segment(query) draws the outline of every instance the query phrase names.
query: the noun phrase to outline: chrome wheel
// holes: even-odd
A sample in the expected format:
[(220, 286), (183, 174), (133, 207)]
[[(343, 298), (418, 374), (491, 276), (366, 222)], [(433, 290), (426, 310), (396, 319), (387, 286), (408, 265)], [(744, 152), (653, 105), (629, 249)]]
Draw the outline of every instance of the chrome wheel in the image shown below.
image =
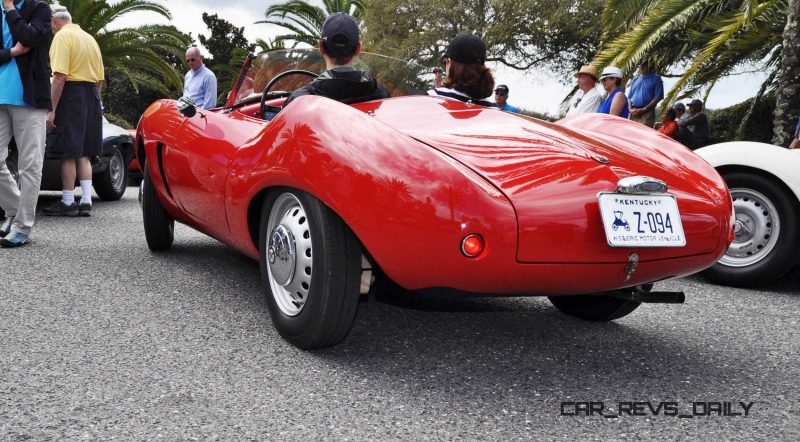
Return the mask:
[(734, 188), (730, 190), (733, 200), (735, 215), (735, 237), (725, 254), (720, 260), (721, 264), (732, 267), (743, 267), (753, 265), (768, 256), (777, 243), (781, 226), (778, 211), (773, 203), (761, 193), (752, 189), (742, 188)]
[(310, 228), (305, 209), (295, 195), (283, 192), (276, 200), (271, 209), (268, 222), (265, 252), (270, 289), (278, 307), (286, 316), (296, 316), (302, 311), (306, 303), (311, 284), (312, 272), (312, 245)]
[(125, 187), (125, 174), (123, 170), (124, 164), (122, 157), (122, 154), (118, 149), (110, 159), (109, 166), (110, 181), (113, 188), (118, 191), (124, 187)]

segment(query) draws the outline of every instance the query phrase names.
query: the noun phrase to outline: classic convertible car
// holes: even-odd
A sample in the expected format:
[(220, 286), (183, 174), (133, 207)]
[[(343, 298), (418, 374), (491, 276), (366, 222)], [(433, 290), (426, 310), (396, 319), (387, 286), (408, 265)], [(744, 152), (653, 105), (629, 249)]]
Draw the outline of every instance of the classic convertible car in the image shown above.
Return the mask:
[(555, 124), (443, 98), (421, 95), (431, 77), (419, 66), (371, 54), (362, 54), (357, 67), (378, 78), (391, 92), (392, 98), (348, 105), (318, 96), (303, 96), (281, 107), (289, 92), (314, 77), (324, 66), (317, 51), (291, 51), (266, 53), (246, 62), (225, 106), (208, 111), (196, 109), (189, 100), (160, 100), (146, 110), (137, 129), (136, 148), (144, 177), (140, 192), (146, 241), (151, 250), (165, 250), (173, 244), (175, 220), (192, 227), (259, 261), (273, 323), (283, 337), (302, 349), (335, 345), (345, 338), (354, 321), (360, 294), (367, 290), (377, 274), (406, 290), (448, 290), (458, 294), (547, 296), (561, 312), (588, 320), (609, 321), (628, 314), (644, 302), (683, 302), (683, 292), (653, 293), (652, 282), (700, 271), (718, 261), (732, 239), (732, 201), (724, 182), (709, 164), (685, 148), (639, 124), (607, 115), (574, 116)]
[(701, 275), (718, 284), (746, 287), (759, 285), (775, 281), (795, 268), (800, 260), (800, 175), (800, 150), (790, 150), (769, 144), (750, 142), (728, 142), (705, 147), (694, 151), (714, 166), (729, 186), (735, 208), (735, 238), (726, 253), (718, 263), (704, 271)]

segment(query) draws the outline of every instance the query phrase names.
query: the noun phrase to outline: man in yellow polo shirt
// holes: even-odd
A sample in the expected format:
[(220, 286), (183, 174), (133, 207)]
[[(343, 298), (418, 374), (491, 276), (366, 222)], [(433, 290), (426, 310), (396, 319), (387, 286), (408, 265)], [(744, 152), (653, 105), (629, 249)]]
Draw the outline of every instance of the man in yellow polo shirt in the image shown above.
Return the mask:
[[(102, 155), (102, 111), (100, 92), (104, 78), (104, 68), (99, 47), (94, 38), (72, 22), (71, 15), (64, 6), (52, 5), (52, 29), (55, 34), (50, 47), (50, 59), (53, 76), (51, 93), (54, 110), (47, 115), (47, 127), (54, 130), (53, 152), (62, 155), (61, 175), (63, 190), (62, 200), (44, 210), (44, 215), (57, 216), (89, 216), (91, 212), (92, 170), (90, 159)], [(79, 204), (75, 202), (74, 196), (76, 173), (81, 187), (81, 199)]]

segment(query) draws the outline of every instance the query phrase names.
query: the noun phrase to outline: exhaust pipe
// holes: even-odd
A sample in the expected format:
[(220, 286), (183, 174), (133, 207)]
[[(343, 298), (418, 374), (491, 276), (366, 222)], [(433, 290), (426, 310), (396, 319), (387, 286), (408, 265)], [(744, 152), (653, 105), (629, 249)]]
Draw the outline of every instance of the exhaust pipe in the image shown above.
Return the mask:
[(608, 295), (616, 298), (645, 303), (662, 303), (679, 304), (685, 302), (685, 292), (650, 291), (654, 285), (650, 284), (630, 288), (617, 290), (608, 293)]

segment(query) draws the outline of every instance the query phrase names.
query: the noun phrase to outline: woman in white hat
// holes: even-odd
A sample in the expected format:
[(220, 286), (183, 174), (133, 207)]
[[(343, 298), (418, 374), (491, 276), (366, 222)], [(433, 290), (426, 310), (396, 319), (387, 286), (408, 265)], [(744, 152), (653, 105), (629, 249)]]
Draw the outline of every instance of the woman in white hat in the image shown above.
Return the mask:
[(605, 101), (601, 104), (597, 112), (618, 116), (627, 119), (629, 116), (629, 103), (624, 91), (621, 87), (622, 79), (622, 71), (617, 67), (610, 66), (603, 69), (600, 77), (600, 81), (607, 94)]

